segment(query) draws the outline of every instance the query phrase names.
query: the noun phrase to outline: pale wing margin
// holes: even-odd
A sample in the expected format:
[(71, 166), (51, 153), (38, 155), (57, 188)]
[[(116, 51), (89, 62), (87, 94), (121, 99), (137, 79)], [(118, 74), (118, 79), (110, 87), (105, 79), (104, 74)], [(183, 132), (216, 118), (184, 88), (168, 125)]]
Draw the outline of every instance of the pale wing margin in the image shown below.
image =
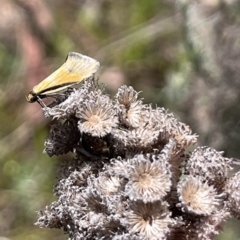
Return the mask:
[(91, 76), (95, 73), (96, 73), (100, 66), (100, 63), (96, 60), (92, 58), (82, 54), (74, 52), (70, 52), (68, 55), (66, 62), (62, 65), (67, 68), (67, 70), (74, 74), (78, 74), (81, 75), (82, 80), (87, 78)]

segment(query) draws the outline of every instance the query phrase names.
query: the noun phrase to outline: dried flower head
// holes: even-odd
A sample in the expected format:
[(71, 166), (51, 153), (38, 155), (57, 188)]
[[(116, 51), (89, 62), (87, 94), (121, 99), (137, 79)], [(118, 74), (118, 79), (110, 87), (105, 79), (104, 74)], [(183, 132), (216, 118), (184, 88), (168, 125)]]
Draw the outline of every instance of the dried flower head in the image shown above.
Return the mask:
[(93, 136), (102, 137), (109, 133), (112, 129), (113, 128), (117, 126), (117, 118), (116, 118), (114, 110), (113, 105), (108, 96), (100, 94), (102, 93), (100, 92), (91, 92), (89, 95), (87, 100), (82, 104), (80, 109), (76, 112), (76, 117), (80, 119), (78, 125), (80, 132), (82, 132), (90, 134)]
[(233, 216), (240, 220), (240, 172), (236, 172), (234, 176), (229, 179), (228, 180), (225, 187), (225, 190), (228, 194), (228, 199), (227, 204)]
[(161, 160), (161, 156), (152, 156), (150, 157), (155, 158), (152, 162), (149, 157), (151, 156), (146, 157), (142, 155), (138, 155), (130, 161), (128, 172), (128, 176), (126, 176), (128, 183), (126, 184), (125, 193), (130, 199), (135, 201), (140, 200), (144, 202), (153, 202), (161, 199), (170, 191), (171, 183), (171, 174), (168, 162), (163, 157)]
[(192, 145), (196, 144), (198, 135), (194, 134), (192, 134), (192, 132), (189, 126), (183, 123), (179, 122), (178, 121), (177, 128), (173, 130), (173, 134), (175, 139), (177, 140), (178, 144), (181, 148), (182, 149), (184, 149), (189, 146)]
[(77, 124), (76, 119), (72, 118), (68, 120), (67, 119), (64, 123), (60, 122), (55, 123), (51, 126), (50, 133), (45, 142), (45, 148), (44, 152), (48, 154), (49, 156), (65, 154), (71, 151), (73, 151), (74, 148), (80, 140), (80, 134), (76, 129)]
[(224, 208), (215, 212), (208, 216), (200, 217), (192, 217), (188, 220), (186, 225), (182, 228), (185, 232), (185, 236), (189, 239), (198, 239), (205, 240), (214, 239), (215, 236), (219, 234), (220, 231), (222, 231), (221, 223), (226, 220), (229, 216), (229, 212)]
[(166, 162), (167, 160), (170, 165), (170, 169), (172, 178), (172, 183), (174, 187), (176, 186), (178, 182), (182, 172), (180, 166), (186, 159), (186, 155), (182, 154), (180, 155), (179, 153), (178, 144), (176, 140), (174, 139), (169, 139), (169, 142), (167, 143), (166, 144), (161, 151), (161, 154), (163, 158)]
[(138, 235), (147, 239), (165, 239), (165, 237), (170, 230), (170, 226), (174, 223), (174, 220), (170, 218), (170, 213), (165, 202), (158, 201), (151, 203), (144, 203), (140, 201), (131, 203), (130, 210), (128, 214), (128, 227), (130, 232), (140, 234)]
[(61, 228), (62, 226), (61, 220), (58, 216), (58, 214), (56, 214), (55, 210), (58, 206), (57, 202), (53, 202), (49, 207), (48, 205), (44, 211), (39, 211), (38, 214), (38, 222), (35, 224), (37, 225), (41, 228), (45, 227), (52, 228)]
[(138, 100), (138, 93), (131, 87), (125, 86), (121, 86), (123, 87), (120, 87), (117, 94), (116, 93), (116, 98), (118, 105), (118, 110), (119, 120), (121, 124), (125, 126), (130, 128), (134, 128), (143, 127), (146, 122), (148, 118), (148, 116), (147, 111), (144, 111), (144, 105), (143, 105), (141, 100)]
[(180, 154), (183, 151), (185, 151), (186, 147), (190, 146), (195, 144), (197, 140), (197, 135), (193, 134), (189, 126), (183, 123), (177, 121), (177, 119), (173, 116), (174, 115), (169, 113), (163, 108), (159, 108), (153, 109), (149, 108), (149, 126), (156, 131), (159, 131), (159, 139), (163, 142), (168, 142), (170, 138), (175, 139), (177, 142), (177, 147)]
[(146, 123), (147, 113), (146, 111), (143, 111), (143, 106), (141, 101), (132, 102), (128, 110), (123, 108), (119, 113), (121, 123), (131, 128), (136, 128), (142, 126)]
[(181, 202), (178, 206), (181, 206), (183, 210), (189, 212), (193, 213), (197, 215), (209, 215), (215, 212), (218, 208), (220, 204), (220, 198), (217, 194), (216, 191), (213, 186), (209, 186), (207, 182), (204, 183), (202, 178), (190, 176), (189, 176), (180, 182), (178, 186), (178, 190), (179, 198)]
[(122, 183), (123, 179), (118, 178), (120, 177), (114, 176), (109, 176), (111, 177), (103, 176), (99, 176), (97, 180), (96, 181), (99, 189), (102, 193), (106, 195), (110, 195), (115, 194), (121, 190), (123, 184)]
[(159, 132), (145, 128), (139, 128), (137, 129), (130, 130), (118, 129), (114, 129), (112, 132), (113, 140), (115, 143), (117, 145), (125, 151), (126, 149), (131, 150), (138, 150), (142, 151), (148, 149), (153, 149), (154, 145), (158, 140)]
[(187, 163), (186, 167), (187, 171), (188, 172), (193, 175), (200, 176), (201, 176), (211, 183), (212, 183), (218, 188), (222, 188), (224, 183), (225, 182), (230, 169), (231, 169), (230, 163), (231, 163), (230, 159), (222, 157), (223, 152), (219, 152), (211, 148), (207, 147), (197, 147), (199, 148), (195, 149)]
[(138, 92), (137, 92), (130, 86), (128, 86), (124, 85), (119, 88), (117, 94), (116, 93), (116, 98), (118, 102), (118, 103), (123, 105), (127, 108), (129, 108), (131, 104), (132, 103), (136, 102), (138, 98)]

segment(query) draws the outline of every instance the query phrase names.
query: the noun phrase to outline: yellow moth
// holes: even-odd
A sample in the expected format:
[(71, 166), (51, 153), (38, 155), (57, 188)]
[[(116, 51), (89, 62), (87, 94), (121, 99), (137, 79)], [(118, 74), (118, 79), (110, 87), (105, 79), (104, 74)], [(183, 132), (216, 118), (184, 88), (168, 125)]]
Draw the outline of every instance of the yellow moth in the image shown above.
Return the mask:
[(70, 87), (77, 84), (86, 79), (91, 77), (99, 69), (100, 65), (98, 61), (94, 59), (84, 55), (80, 54), (81, 53), (70, 52), (68, 55), (64, 64), (54, 72), (37, 85), (33, 87), (33, 89), (26, 97), (27, 101), (31, 103), (38, 101), (42, 105), (39, 101), (43, 98), (55, 95), (63, 91), (65, 91)]

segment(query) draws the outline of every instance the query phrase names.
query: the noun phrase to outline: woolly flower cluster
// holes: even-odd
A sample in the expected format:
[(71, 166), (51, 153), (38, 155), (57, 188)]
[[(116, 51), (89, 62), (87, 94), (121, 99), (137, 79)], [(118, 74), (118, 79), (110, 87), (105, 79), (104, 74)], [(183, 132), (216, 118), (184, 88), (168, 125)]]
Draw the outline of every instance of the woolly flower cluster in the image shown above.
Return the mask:
[(223, 157), (223, 153), (207, 147), (197, 147), (192, 153), (187, 151), (188, 146), (196, 144), (197, 137), (188, 126), (180, 122), (163, 108), (154, 108), (139, 99), (138, 94), (132, 87), (121, 86), (113, 100), (105, 94), (104, 89), (99, 87), (93, 78), (84, 82), (81, 88), (74, 90), (66, 95), (65, 99), (59, 99), (50, 106), (43, 109), (45, 116), (56, 120), (51, 127), (49, 135), (45, 142), (45, 151), (49, 156), (65, 154), (69, 152), (75, 152), (75, 158), (62, 161), (57, 173), (57, 182), (54, 189), (57, 199), (43, 210), (39, 212), (39, 217), (36, 226), (51, 228), (61, 228), (72, 239), (99, 239), (128, 240), (141, 239), (145, 240), (178, 239), (212, 239), (221, 229), (221, 223), (232, 215), (240, 219), (240, 193), (239, 172), (230, 178), (231, 163), (230, 159)]

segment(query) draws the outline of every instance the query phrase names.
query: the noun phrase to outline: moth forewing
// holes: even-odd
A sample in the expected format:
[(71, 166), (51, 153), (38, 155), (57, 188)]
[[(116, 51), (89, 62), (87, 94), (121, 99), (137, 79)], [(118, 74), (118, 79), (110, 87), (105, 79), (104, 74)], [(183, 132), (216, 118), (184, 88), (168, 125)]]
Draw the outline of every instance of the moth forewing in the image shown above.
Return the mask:
[(99, 62), (94, 59), (84, 55), (74, 52), (70, 52), (67, 57), (66, 61), (63, 65), (50, 75), (37, 85), (32, 90), (27, 97), (28, 102), (34, 102), (38, 99), (57, 94), (72, 86), (79, 83), (84, 80), (92, 76), (98, 70), (100, 66)]

